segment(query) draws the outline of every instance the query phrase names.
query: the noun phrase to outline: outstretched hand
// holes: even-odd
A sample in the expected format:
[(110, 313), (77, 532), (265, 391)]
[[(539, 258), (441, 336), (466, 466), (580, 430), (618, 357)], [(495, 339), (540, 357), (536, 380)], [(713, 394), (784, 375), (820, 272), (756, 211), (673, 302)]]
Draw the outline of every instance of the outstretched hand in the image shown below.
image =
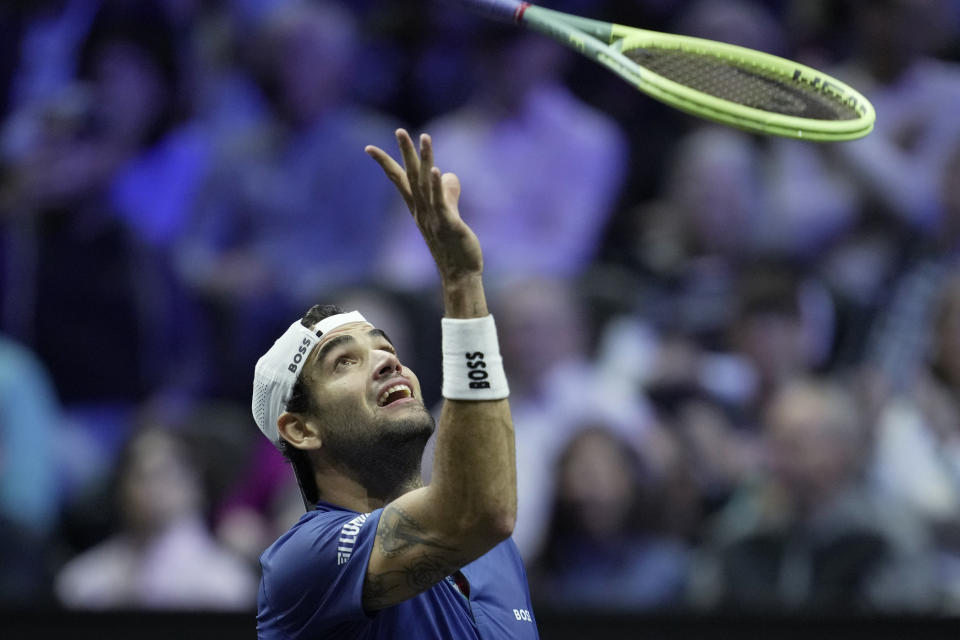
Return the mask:
[(457, 176), (452, 173), (443, 173), (433, 165), (433, 152), (431, 138), (426, 134), (421, 134), (419, 156), (410, 135), (403, 129), (398, 129), (396, 134), (403, 162), (403, 167), (379, 147), (369, 145), (364, 150), (378, 163), (404, 199), (434, 259), (444, 285), (481, 275), (483, 267), (482, 253), (478, 238), (460, 216), (458, 209), (460, 186)]

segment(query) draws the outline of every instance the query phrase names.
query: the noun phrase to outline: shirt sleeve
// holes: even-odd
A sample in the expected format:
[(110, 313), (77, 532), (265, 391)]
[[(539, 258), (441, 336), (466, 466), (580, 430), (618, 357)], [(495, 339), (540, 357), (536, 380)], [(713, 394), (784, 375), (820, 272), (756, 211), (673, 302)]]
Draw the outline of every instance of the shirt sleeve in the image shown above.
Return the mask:
[(368, 623), (370, 618), (362, 608), (362, 586), (382, 509), (366, 514), (338, 511), (307, 515), (261, 556), (262, 577), (258, 605), (258, 625), (262, 637), (274, 635), (263, 632), (270, 628), (282, 631), (282, 636), (291, 638), (331, 636), (334, 629)]

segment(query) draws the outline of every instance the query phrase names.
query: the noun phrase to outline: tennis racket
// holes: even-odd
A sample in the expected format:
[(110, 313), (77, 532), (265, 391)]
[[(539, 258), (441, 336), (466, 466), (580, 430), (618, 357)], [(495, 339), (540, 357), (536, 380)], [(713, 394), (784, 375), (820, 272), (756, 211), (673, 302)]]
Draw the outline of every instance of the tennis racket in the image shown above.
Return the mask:
[(495, 19), (525, 26), (553, 38), (601, 64), (653, 98), (693, 115), (756, 133), (819, 141), (839, 141), (860, 138), (872, 130), (875, 119), (874, 109), (867, 99), (848, 85), (817, 70), (780, 57), (739, 46), (698, 38), (668, 34), (584, 18), (515, 0), (449, 0)]

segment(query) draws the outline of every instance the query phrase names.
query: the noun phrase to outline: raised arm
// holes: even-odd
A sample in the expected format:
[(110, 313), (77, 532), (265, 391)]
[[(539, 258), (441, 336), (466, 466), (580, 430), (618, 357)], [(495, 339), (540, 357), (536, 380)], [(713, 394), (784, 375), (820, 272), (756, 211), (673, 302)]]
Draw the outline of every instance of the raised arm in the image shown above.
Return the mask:
[[(506, 398), (494, 400), (445, 400), (439, 423), (431, 485), (406, 493), (385, 507), (380, 520), (365, 580), (363, 602), (368, 611), (393, 605), (427, 589), (511, 535), (516, 515), (516, 479), (513, 426)], [(483, 260), (479, 240), (458, 213), (459, 179), (452, 173), (442, 174), (433, 164), (431, 140), (427, 135), (420, 136), (420, 156), (406, 130), (396, 132), (404, 164), (403, 168), (379, 147), (365, 148), (399, 190), (435, 260), (441, 278), (446, 318), (473, 319), (489, 315), (482, 283)]]

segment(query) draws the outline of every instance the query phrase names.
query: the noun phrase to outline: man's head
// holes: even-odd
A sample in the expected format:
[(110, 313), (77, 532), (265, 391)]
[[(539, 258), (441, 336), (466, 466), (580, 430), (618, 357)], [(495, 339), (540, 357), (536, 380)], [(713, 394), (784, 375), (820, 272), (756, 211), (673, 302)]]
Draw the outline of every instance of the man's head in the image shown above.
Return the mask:
[(802, 509), (811, 509), (827, 501), (856, 479), (869, 447), (868, 436), (860, 411), (853, 397), (835, 382), (803, 378), (796, 378), (782, 385), (771, 398), (766, 407), (765, 416), (765, 437), (769, 451), (772, 470), (778, 482)]
[(299, 126), (309, 126), (325, 113), (345, 99), (345, 92), (349, 86), (358, 44), (358, 34), (356, 20), (345, 4), (329, 2), (293, 2), (279, 7), (267, 15), (261, 30), (258, 49), (253, 54), (258, 78), (282, 117)]
[(388, 500), (409, 484), (419, 481), (419, 464), (425, 444), (434, 429), (434, 420), (424, 406), (417, 376), (401, 364), (388, 337), (355, 312), (346, 315), (339, 307), (318, 305), (309, 310), (300, 322), (293, 324), (256, 366), (253, 409), (259, 426), (292, 462), (308, 503), (319, 499), (313, 480), (317, 471), (341, 475), (363, 486), (371, 497)]

